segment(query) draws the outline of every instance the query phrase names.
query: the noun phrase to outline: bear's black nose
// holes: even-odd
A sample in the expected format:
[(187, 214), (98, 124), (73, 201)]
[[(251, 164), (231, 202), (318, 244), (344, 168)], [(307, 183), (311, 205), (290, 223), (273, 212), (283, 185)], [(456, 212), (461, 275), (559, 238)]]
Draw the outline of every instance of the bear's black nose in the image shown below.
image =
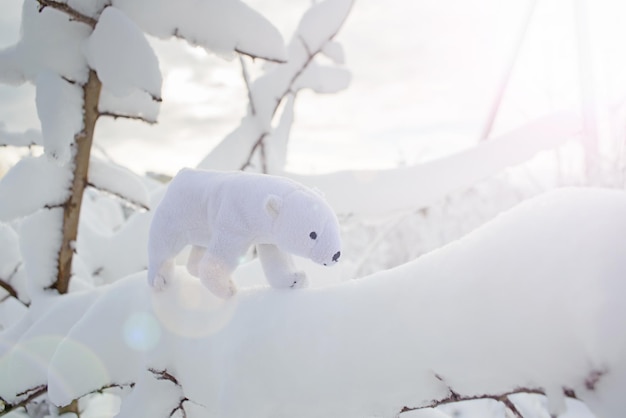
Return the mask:
[(339, 258), (341, 254), (339, 250), (338, 252), (333, 255), (332, 260), (334, 262), (336, 262)]

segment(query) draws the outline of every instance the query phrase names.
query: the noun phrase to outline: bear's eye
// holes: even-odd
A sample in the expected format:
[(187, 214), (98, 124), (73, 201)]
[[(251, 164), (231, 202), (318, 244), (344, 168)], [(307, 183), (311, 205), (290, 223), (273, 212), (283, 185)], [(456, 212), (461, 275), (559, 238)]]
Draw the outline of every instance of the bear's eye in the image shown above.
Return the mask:
[(317, 233), (313, 231), (313, 233), (312, 231), (309, 235), (309, 237), (314, 240), (317, 238)]

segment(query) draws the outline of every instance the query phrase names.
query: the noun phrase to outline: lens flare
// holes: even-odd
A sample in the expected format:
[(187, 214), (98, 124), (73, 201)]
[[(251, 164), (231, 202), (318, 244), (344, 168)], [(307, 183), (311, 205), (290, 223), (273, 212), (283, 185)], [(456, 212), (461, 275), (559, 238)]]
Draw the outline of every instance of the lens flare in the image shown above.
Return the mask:
[(154, 316), (146, 312), (137, 312), (133, 314), (125, 321), (123, 329), (124, 340), (128, 346), (137, 351), (147, 351), (153, 348), (159, 343), (161, 336), (161, 329), (159, 323)]

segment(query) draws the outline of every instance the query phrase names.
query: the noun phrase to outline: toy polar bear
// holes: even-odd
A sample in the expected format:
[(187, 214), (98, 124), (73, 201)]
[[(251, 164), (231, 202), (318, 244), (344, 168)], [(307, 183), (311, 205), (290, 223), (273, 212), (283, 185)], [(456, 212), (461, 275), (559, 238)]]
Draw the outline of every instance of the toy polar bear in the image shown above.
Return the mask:
[(292, 180), (276, 176), (238, 172), (223, 172), (183, 169), (173, 179), (155, 212), (150, 228), (148, 248), (148, 283), (156, 289), (162, 289), (173, 276), (174, 258), (186, 245), (193, 245), (186, 267), (191, 274), (200, 278), (203, 284), (216, 295), (222, 298), (229, 298), (237, 292), (230, 276), (251, 245), (255, 245), (267, 280), (274, 287), (303, 287), (307, 285), (305, 273), (296, 270), (290, 253), (307, 258), (324, 265), (333, 265), (339, 260), (341, 243), (337, 218), (331, 208), (319, 194)]

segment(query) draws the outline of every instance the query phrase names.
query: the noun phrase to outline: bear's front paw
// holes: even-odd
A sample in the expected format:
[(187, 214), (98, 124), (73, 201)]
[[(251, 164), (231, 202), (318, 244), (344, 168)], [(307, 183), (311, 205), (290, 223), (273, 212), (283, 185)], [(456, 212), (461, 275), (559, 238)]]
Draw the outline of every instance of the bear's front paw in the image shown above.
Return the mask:
[(289, 277), (290, 287), (295, 289), (308, 287), (308, 280), (305, 273), (302, 271), (298, 271), (290, 274)]
[(155, 291), (163, 291), (165, 288), (167, 284), (167, 280), (160, 274), (159, 274), (155, 276), (153, 280), (150, 284)]

